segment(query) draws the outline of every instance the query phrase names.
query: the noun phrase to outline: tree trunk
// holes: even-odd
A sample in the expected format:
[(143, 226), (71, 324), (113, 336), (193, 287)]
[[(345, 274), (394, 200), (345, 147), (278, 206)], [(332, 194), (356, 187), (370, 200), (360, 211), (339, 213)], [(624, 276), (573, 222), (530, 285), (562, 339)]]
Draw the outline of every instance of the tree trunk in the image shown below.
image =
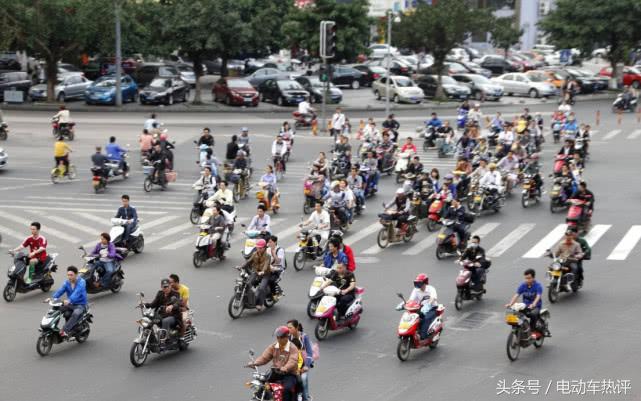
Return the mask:
[(52, 102), (56, 100), (55, 95), (55, 86), (57, 79), (57, 57), (54, 55), (46, 58), (45, 71), (45, 77), (47, 89), (47, 101)]
[(611, 77), (609, 83), (609, 89), (618, 89), (618, 83), (620, 82), (622, 69), (621, 71), (618, 66), (618, 60), (617, 58), (610, 55), (610, 60), (612, 71)]
[(202, 87), (201, 82), (201, 78), (203, 74), (202, 65), (202, 57), (199, 55), (192, 57), (193, 62), (193, 66), (195, 77), (195, 92), (193, 102), (193, 104), (202, 104), (201, 91)]
[(435, 94), (435, 99), (442, 100), (444, 97), (444, 93), (442, 85), (442, 80), (443, 68), (444, 60), (436, 60), (435, 58), (434, 65), (436, 67), (437, 83), (437, 88)]
[(221, 57), (221, 77), (227, 77), (228, 75), (228, 70), (227, 65), (228, 59), (227, 55), (225, 55)]

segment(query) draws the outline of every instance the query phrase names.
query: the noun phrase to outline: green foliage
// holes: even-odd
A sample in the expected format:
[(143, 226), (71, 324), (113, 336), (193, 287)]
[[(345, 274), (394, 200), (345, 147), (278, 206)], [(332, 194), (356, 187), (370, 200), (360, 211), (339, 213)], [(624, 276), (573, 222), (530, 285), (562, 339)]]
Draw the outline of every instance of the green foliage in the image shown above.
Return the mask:
[(504, 50), (507, 57), (509, 49), (509, 47), (519, 42), (520, 38), (525, 30), (516, 28), (513, 18), (508, 17), (506, 18), (496, 18), (492, 23), (490, 30), (492, 44), (496, 47)]
[(335, 0), (316, 0), (313, 6), (304, 9), (292, 8), (282, 27), (287, 42), (291, 48), (298, 48), (307, 49), (311, 55), (318, 55), (319, 51), (320, 29), (320, 23), (324, 20), (335, 21), (337, 26), (337, 51), (334, 60), (339, 61), (343, 59), (348, 60), (354, 60), (358, 54), (366, 53), (369, 40), (370, 27), (373, 22), (367, 15), (369, 4), (368, 0), (354, 0), (348, 3), (339, 3)]

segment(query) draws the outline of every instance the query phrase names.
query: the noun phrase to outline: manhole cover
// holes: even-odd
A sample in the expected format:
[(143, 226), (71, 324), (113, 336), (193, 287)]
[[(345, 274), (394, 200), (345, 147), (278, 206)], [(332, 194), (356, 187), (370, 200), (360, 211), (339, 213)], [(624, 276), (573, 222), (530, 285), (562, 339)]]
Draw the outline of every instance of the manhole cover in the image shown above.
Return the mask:
[(456, 329), (469, 330), (476, 329), (482, 326), (488, 319), (492, 317), (492, 313), (472, 312), (467, 315), (467, 316), (459, 320), (451, 326)]

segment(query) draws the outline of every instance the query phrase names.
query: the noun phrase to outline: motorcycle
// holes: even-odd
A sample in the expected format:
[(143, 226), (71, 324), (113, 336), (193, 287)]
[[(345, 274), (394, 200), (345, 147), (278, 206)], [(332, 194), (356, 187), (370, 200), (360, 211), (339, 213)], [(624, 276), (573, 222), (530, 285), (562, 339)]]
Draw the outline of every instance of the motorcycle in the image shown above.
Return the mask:
[(351, 165), (349, 157), (347, 155), (340, 153), (336, 153), (333, 158), (330, 167), (330, 180), (336, 180), (341, 179), (346, 177), (349, 173)]
[(52, 131), (54, 138), (62, 137), (68, 139), (69, 141), (73, 141), (75, 134), (74, 130), (75, 122), (64, 123), (66, 124), (59, 123), (59, 118), (52, 118)]
[(439, 224), (441, 224), (441, 213), (445, 204), (445, 200), (441, 195), (437, 194), (433, 194), (433, 200), (430, 205), (428, 210), (427, 227), (428, 231), (431, 232), (435, 231)]
[(555, 177), (553, 181), (552, 187), (549, 192), (550, 196), (550, 210), (552, 214), (558, 211), (568, 207), (566, 196), (566, 192), (565, 188), (570, 184), (570, 178)]
[(139, 294), (139, 305), (137, 306), (141, 311), (142, 317), (135, 322), (139, 325), (138, 334), (134, 340), (130, 350), (130, 361), (134, 367), (141, 367), (146, 361), (150, 353), (160, 354), (164, 352), (173, 350), (186, 351), (197, 335), (197, 330), (193, 323), (193, 311), (189, 309), (186, 320), (183, 316), (184, 334), (181, 334), (180, 330), (175, 328), (168, 331), (159, 327), (162, 319), (158, 313), (151, 308), (146, 308), (143, 303), (144, 293)]
[(55, 184), (62, 182), (64, 178), (71, 180), (75, 179), (76, 175), (76, 167), (71, 163), (69, 163), (69, 172), (63, 162), (64, 161), (60, 161), (59, 164), (52, 169), (50, 175), (52, 182)]
[(339, 230), (345, 232), (348, 228), (350, 223), (347, 219), (343, 220), (339, 217), (339, 213), (337, 212), (339, 208), (335, 207), (329, 207), (328, 209), (330, 217), (330, 230)]
[(233, 169), (232, 165), (226, 164), (224, 166), (224, 175), (226, 180), (232, 184), (231, 188), (233, 194), (234, 200), (237, 204), (242, 199), (248, 198), (247, 197), (250, 189), (248, 172), (245, 172), (241, 169)]
[(84, 343), (88, 338), (90, 334), (90, 324), (93, 323), (93, 316), (87, 304), (85, 311), (70, 332), (64, 337), (60, 336), (61, 324), (62, 317), (68, 318), (67, 312), (63, 311), (63, 302), (59, 300), (45, 300), (49, 304), (50, 308), (46, 314), (41, 320), (40, 329), (39, 327), (40, 334), (37, 340), (36, 350), (40, 356), (45, 356), (49, 354), (54, 344), (59, 344), (63, 342), (68, 342), (75, 341), (79, 343)]
[(314, 313), (314, 318), (319, 319), (315, 329), (315, 337), (320, 341), (325, 340), (330, 332), (342, 329), (347, 327), (353, 330), (357, 327), (363, 309), (362, 304), (361, 296), (364, 292), (364, 288), (356, 287), (355, 292), (356, 296), (354, 300), (347, 310), (343, 318), (337, 319), (338, 312), (336, 306), (337, 300), (337, 296), (340, 290), (334, 286), (328, 286), (323, 289), (323, 295)]
[(362, 178), (365, 185), (364, 194), (365, 198), (369, 198), (375, 195), (377, 191), (377, 189), (374, 184), (374, 181), (370, 178), (370, 174), (374, 174), (377, 172), (372, 172), (369, 167), (363, 164), (359, 168), (359, 174)]
[(267, 210), (267, 211), (271, 211), (275, 214), (277, 214), (280, 208), (279, 195), (278, 191), (274, 192), (271, 201), (269, 198), (269, 193), (267, 187), (269, 185), (263, 182), (258, 183), (259, 188), (256, 193), (256, 198), (259, 204), (263, 204)]
[(108, 181), (103, 170), (103, 167), (97, 166), (91, 167), (92, 179), (92, 186), (95, 193), (98, 193), (105, 190), (107, 185)]
[[(251, 257), (254, 252), (257, 240), (261, 238), (265, 239), (266, 235), (260, 232), (262, 231), (254, 230), (245, 230), (244, 234), (246, 238), (244, 243), (244, 247), (241, 253), (244, 259), (247, 260)], [(241, 224), (242, 227), (246, 227), (247, 225)]]
[(375, 144), (372, 140), (371, 138), (366, 138), (361, 144), (359, 147), (358, 154), (362, 162), (366, 159), (369, 152), (375, 152), (376, 145)]
[(616, 98), (612, 104), (612, 113), (623, 112), (632, 112), (636, 111), (638, 98), (634, 96), (630, 99), (629, 103), (626, 105), (624, 101), (623, 94), (618, 94)]
[(202, 190), (205, 188), (201, 185), (194, 185), (193, 187), (197, 192), (197, 193), (192, 204), (192, 208), (190, 212), (190, 221), (193, 225), (198, 224), (203, 214), (206, 209), (205, 204), (206, 199), (205, 198), (206, 193)]
[(538, 190), (534, 180), (534, 176), (530, 174), (526, 174), (523, 178), (521, 186), (522, 189), (521, 204), (524, 209), (531, 205), (531, 202), (539, 203), (541, 196), (541, 192), (539, 188)]
[(405, 174), (406, 174), (410, 159), (414, 154), (413, 152), (407, 151), (406, 152), (398, 153), (397, 157), (397, 161), (395, 166), (394, 171), (396, 175), (396, 182), (400, 184), (405, 178)]
[(164, 190), (169, 182), (176, 182), (177, 174), (174, 170), (164, 169), (165, 176), (163, 182), (158, 175), (164, 173), (162, 172), (156, 173), (156, 165), (162, 163), (162, 160), (157, 160), (153, 162), (153, 165), (147, 164), (143, 166), (143, 173), (145, 177), (143, 184), (143, 188), (145, 192), (151, 192), (153, 185), (161, 186), (161, 190)]
[(424, 138), (423, 145), (423, 150), (426, 151), (436, 146), (434, 139), (436, 136), (436, 128), (433, 126), (429, 126), (421, 130), (421, 132), (420, 136)]
[(413, 301), (406, 301), (402, 294), (398, 293), (397, 295), (403, 300), (399, 310), (404, 310), (399, 323), (397, 331), (399, 342), (397, 348), (397, 357), (402, 361), (407, 361), (409, 357), (411, 349), (418, 349), (426, 347), (434, 350), (437, 346), (444, 328), (443, 315), (446, 308), (440, 303), (436, 308), (436, 316), (428, 329), (428, 336), (424, 339), (420, 338), (419, 330), (421, 319), (419, 314), (421, 307), (420, 303)]
[(294, 267), (296, 271), (300, 271), (304, 268), (307, 260), (315, 261), (323, 256), (323, 250), (319, 241), (315, 235), (312, 235), (312, 230), (303, 227), (298, 235), (298, 243), (296, 251), (294, 255)]
[(521, 348), (526, 348), (533, 344), (537, 348), (542, 348), (545, 336), (549, 336), (548, 329), (550, 314), (547, 309), (541, 309), (537, 323), (537, 328), (530, 328), (530, 320), (526, 315), (527, 306), (523, 303), (515, 303), (506, 311), (505, 318), (506, 323), (511, 326), (511, 331), (508, 336), (506, 349), (509, 360), (514, 361), (518, 358)]
[(224, 228), (220, 227), (216, 228), (215, 232), (220, 234), (221, 236), (219, 240), (213, 240), (213, 234), (209, 233), (211, 226), (208, 224), (201, 224), (199, 233), (196, 239), (195, 244), (196, 249), (193, 254), (192, 261), (194, 267), (199, 268), (206, 262), (211, 259), (216, 259), (220, 261), (224, 260), (225, 256), (224, 255), (225, 249), (229, 249), (229, 244), (224, 239), (225, 237)]
[(555, 157), (555, 160), (553, 168), (553, 172), (556, 176), (557, 175), (561, 174), (562, 167), (565, 165), (568, 165), (571, 156), (559, 155), (558, 153)]
[(285, 173), (285, 157), (277, 156), (273, 156), (272, 160), (273, 164), (274, 173), (278, 182), (282, 180)]
[(440, 260), (447, 256), (452, 256), (457, 255), (457, 251), (460, 249), (464, 249), (467, 247), (467, 243), (469, 236), (469, 231), (466, 230), (465, 237), (462, 244), (459, 246), (456, 234), (453, 229), (455, 222), (454, 220), (446, 219), (442, 219), (443, 226), (437, 237), (436, 246), (436, 256), (438, 260)]
[(29, 259), (27, 251), (23, 251), (16, 253), (11, 252), (9, 253), (13, 258), (13, 264), (7, 271), (8, 281), (3, 290), (3, 297), (6, 302), (12, 302), (15, 300), (17, 293), (26, 293), (39, 288), (42, 292), (48, 292), (54, 284), (54, 279), (52, 274), (57, 271), (56, 259), (59, 254), (55, 253), (49, 254), (40, 273), (32, 279), (31, 284), (26, 284), (24, 280), (24, 276), (27, 271), (29, 264)]
[(569, 228), (576, 228), (578, 232), (582, 235), (586, 234), (589, 230), (591, 221), (591, 214), (588, 210), (584, 215), (583, 211), (587, 203), (578, 199), (570, 199), (568, 202), (570, 206), (569, 206), (566, 218), (566, 223)]
[(292, 115), (294, 119), (294, 128), (305, 128), (309, 127), (312, 128), (312, 131), (315, 132), (317, 131), (317, 117), (315, 113), (307, 114), (303, 114), (297, 111), (293, 111)]
[(559, 299), (560, 293), (565, 292), (578, 292), (583, 284), (578, 278), (564, 259), (554, 257), (551, 251), (548, 249), (544, 255), (554, 259), (548, 268), (547, 277), (549, 282), (548, 287), (548, 298), (551, 303), (556, 303)]
[[(251, 390), (253, 394), (250, 401), (262, 401), (267, 400), (278, 401), (282, 401), (284, 398), (283, 394), (284, 390), (284, 386), (280, 383), (272, 380), (273, 376), (277, 377), (277, 373), (274, 367), (264, 373), (260, 373), (257, 367), (254, 366), (254, 371), (252, 375), (252, 380), (246, 383), (245, 386)], [(249, 354), (251, 362), (255, 363), (254, 355), (254, 351), (250, 349)], [(297, 390), (296, 398), (297, 397), (301, 396), (299, 388)]]
[[(125, 179), (127, 179), (129, 175), (129, 166), (126, 160), (129, 156), (128, 152), (122, 154), (123, 161), (122, 162), (122, 166), (120, 160), (115, 160), (110, 158), (108, 162), (104, 164), (107, 171), (107, 175), (109, 179), (114, 177), (121, 176)], [(107, 155), (108, 158), (112, 155)]]
[(489, 188), (478, 186), (476, 191), (472, 195), (470, 210), (471, 213), (479, 214), (487, 210), (492, 210), (496, 213), (498, 213), (505, 203), (505, 197), (497, 190), (494, 194)]
[(376, 155), (379, 161), (380, 168), (379, 169), (382, 175), (383, 174), (391, 175), (394, 170), (396, 163), (396, 159), (395, 161), (394, 154), (395, 148), (387, 152), (380, 146), (376, 148)]
[(379, 231), (377, 237), (377, 243), (379, 247), (383, 249), (388, 247), (391, 243), (397, 243), (402, 241), (406, 243), (410, 242), (417, 231), (417, 217), (413, 215), (409, 215), (407, 222), (402, 223), (398, 229), (396, 226), (396, 222), (392, 219), (396, 212), (394, 211), (387, 211), (384, 213), (379, 214), (379, 221), (383, 227)]
[(136, 227), (133, 227), (129, 235), (129, 239), (126, 243), (122, 240), (125, 229), (124, 226), (132, 221), (119, 218), (112, 218), (111, 220), (112, 227), (110, 231), (111, 242), (115, 245), (118, 252), (123, 256), (127, 256), (128, 252), (132, 251), (137, 254), (142, 252), (144, 248), (144, 234), (142, 229), (140, 226), (140, 218)]
[(327, 268), (321, 264), (314, 267), (315, 276), (310, 286), (308, 294), (309, 301), (307, 307), (307, 314), (310, 319), (315, 319), (315, 313), (317, 309), (321, 299), (323, 298), (324, 294), (320, 287), (321, 287), (325, 280), (325, 278), (332, 270), (332, 268)]
[(82, 257), (84, 261), (83, 267), (79, 271), (80, 277), (85, 280), (87, 293), (94, 294), (109, 291), (113, 293), (118, 293), (121, 289), (124, 282), (124, 272), (122, 268), (120, 260), (113, 260), (114, 270), (111, 276), (111, 281), (109, 287), (103, 287), (99, 285), (102, 277), (105, 272), (102, 266), (95, 268), (99, 261), (100, 256), (95, 256), (87, 255), (86, 250), (81, 245), (79, 248), (82, 252)]
[(303, 207), (303, 211), (305, 215), (311, 214), (313, 210), (316, 203), (317, 202), (322, 200), (319, 193), (315, 190), (314, 186), (315, 180), (311, 177), (309, 177), (305, 180), (303, 190), (304, 188), (304, 193), (305, 199)]
[(0, 140), (7, 140), (8, 138), (9, 131), (8, 124), (4, 122), (1, 122), (0, 125)]
[[(240, 317), (245, 309), (254, 309), (257, 307), (256, 302), (256, 289), (250, 280), (251, 274), (245, 270), (239, 267), (235, 267), (239, 272), (239, 276), (235, 282), (234, 293), (231, 298), (228, 305), (228, 314), (232, 319), (236, 319)], [(279, 301), (282, 296), (280, 292), (274, 292), (270, 291), (265, 295), (264, 306), (267, 308), (271, 308)], [(284, 271), (276, 277), (274, 286), (278, 288), (278, 283), (281, 281)]]
[(563, 125), (563, 121), (559, 120), (555, 120), (552, 124), (552, 126), (553, 140), (555, 144), (560, 142), (561, 131)]
[[(486, 281), (486, 274), (489, 267), (481, 268), (480, 261), (465, 260), (457, 262), (462, 266), (456, 279), (457, 294), (454, 301), (455, 307), (459, 311), (462, 309), (463, 301), (475, 300), (480, 301), (486, 292), (484, 285)], [(481, 269), (482, 272), (479, 283), (474, 283), (477, 285), (472, 285), (471, 278), (473, 269)], [(481, 258), (480, 254), (477, 259)]]

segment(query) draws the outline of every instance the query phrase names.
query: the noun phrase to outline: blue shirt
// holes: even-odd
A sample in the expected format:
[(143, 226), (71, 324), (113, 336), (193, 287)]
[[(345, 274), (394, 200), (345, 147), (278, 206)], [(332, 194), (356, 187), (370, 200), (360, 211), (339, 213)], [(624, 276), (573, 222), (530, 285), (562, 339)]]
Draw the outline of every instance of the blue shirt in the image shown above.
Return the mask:
[(426, 123), (427, 126), (430, 127), (438, 128), (442, 126), (442, 123), (440, 119), (436, 118), (429, 119)]
[(323, 261), (324, 266), (327, 268), (332, 268), (334, 264), (335, 263), (339, 263), (345, 265), (346, 267), (348, 263), (348, 259), (346, 255), (342, 250), (338, 252), (336, 257), (334, 257), (332, 253), (328, 251), (324, 256)]
[(534, 281), (531, 287), (528, 287), (527, 283), (523, 283), (519, 286), (517, 290), (517, 294), (522, 295), (523, 302), (528, 306), (533, 303), (537, 295), (541, 295), (540, 299), (536, 305), (537, 308), (542, 308), (542, 301), (543, 287), (538, 281)]
[(59, 299), (65, 293), (69, 302), (74, 305), (87, 305), (87, 298), (86, 283), (84, 279), (79, 277), (76, 282), (76, 285), (73, 289), (68, 279), (65, 281), (61, 288), (58, 289), (53, 295), (53, 299)]
[(126, 150), (121, 148), (118, 144), (114, 143), (108, 143), (105, 148), (107, 156), (110, 160), (118, 160), (118, 161), (122, 160), (122, 155), (127, 152), (126, 151)]
[(114, 217), (128, 220), (133, 219), (133, 224), (136, 224), (138, 219), (136, 209), (130, 206), (126, 208), (121, 206), (118, 210), (116, 216)]

